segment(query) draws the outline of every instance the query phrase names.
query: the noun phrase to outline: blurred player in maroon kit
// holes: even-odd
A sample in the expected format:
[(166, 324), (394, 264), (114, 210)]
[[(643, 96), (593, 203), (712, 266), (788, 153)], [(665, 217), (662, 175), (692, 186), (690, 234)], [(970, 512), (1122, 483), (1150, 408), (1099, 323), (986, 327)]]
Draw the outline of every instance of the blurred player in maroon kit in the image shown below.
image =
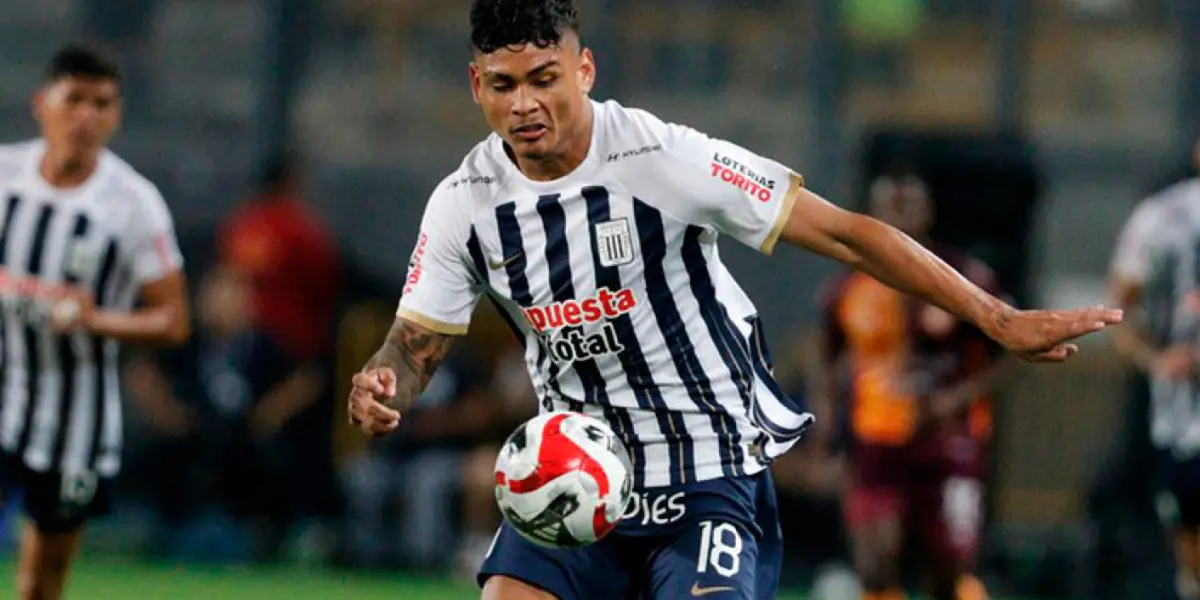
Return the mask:
[(223, 223), (218, 241), (221, 262), (249, 277), (255, 324), (292, 363), (296, 383), (303, 388), (316, 390), (316, 401), (292, 417), (279, 434), (297, 449), (313, 493), (295, 498), (296, 506), (291, 507), (300, 525), (314, 518), (321, 522), (333, 517), (337, 509), (336, 487), (331, 447), (333, 408), (330, 390), (334, 326), (343, 276), (336, 245), (320, 218), (303, 200), (297, 164), (286, 156), (271, 160), (264, 169), (258, 194), (247, 201)]
[[(933, 597), (939, 600), (977, 600), (988, 596), (972, 572), (983, 516), (984, 445), (990, 433), (990, 412), (985, 397), (995, 372), (1001, 348), (979, 331), (944, 311), (886, 287), (868, 276), (854, 273), (836, 279), (825, 301), (821, 372), (828, 374), (814, 395), (814, 408), (826, 437), (839, 412), (834, 399), (849, 397), (849, 489), (845, 499), (845, 514), (853, 546), (854, 563), (864, 587), (864, 600), (892, 600), (904, 598), (900, 556), (905, 546), (914, 541), (931, 570)], [(929, 241), (933, 206), (926, 186), (917, 176), (901, 175), (880, 177), (870, 189), (871, 214), (916, 239), (978, 286), (995, 294), (997, 286), (991, 270), (979, 261)]]
[(232, 214), (223, 225), (218, 245), (222, 261), (250, 275), (253, 287), (255, 312), (259, 325), (288, 353), (298, 360), (306, 361), (323, 357), (330, 347), (338, 293), (341, 288), (342, 273), (335, 244), (319, 217), (301, 199), (295, 163), (287, 157), (273, 159), (263, 173), (260, 192)]

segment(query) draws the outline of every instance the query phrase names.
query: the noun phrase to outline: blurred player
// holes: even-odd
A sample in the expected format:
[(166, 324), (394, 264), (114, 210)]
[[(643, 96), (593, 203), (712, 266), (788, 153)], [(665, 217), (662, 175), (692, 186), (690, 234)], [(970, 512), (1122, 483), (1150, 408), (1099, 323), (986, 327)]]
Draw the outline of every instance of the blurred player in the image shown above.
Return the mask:
[[(982, 332), (934, 305), (906, 296), (859, 272), (838, 279), (825, 305), (821, 374), (847, 373), (844, 387), (838, 377), (827, 376), (813, 398), (822, 432), (838, 419), (834, 398), (849, 395), (850, 485), (845, 508), (855, 564), (868, 599), (903, 598), (900, 555), (910, 536), (929, 563), (935, 600), (972, 600), (985, 597), (980, 584), (970, 575), (982, 525), (983, 439), (989, 431), (986, 407), (981, 402), (992, 380), (999, 347)], [(870, 213), (924, 244), (979, 287), (995, 294), (997, 286), (991, 270), (980, 261), (929, 242), (934, 209), (925, 184), (916, 176), (900, 175), (877, 178), (870, 190)]]
[[(1184, 598), (1200, 598), (1200, 391), (1197, 367), (1200, 354), (1200, 178), (1193, 178), (1168, 188), (1140, 202), (1118, 239), (1111, 270), (1110, 287), (1114, 302), (1142, 316), (1113, 331), (1118, 352), (1149, 377), (1151, 389), (1151, 439), (1163, 458), (1163, 487), (1177, 505), (1176, 538), (1179, 594)], [(1195, 162), (1200, 168), (1200, 140), (1195, 147)]]
[(105, 147), (121, 121), (120, 71), (114, 62), (92, 50), (73, 46), (56, 53), (33, 103), (41, 134), (40, 139), (0, 147), (0, 352), (0, 489), (6, 501), (21, 492), (29, 519), (21, 537), (17, 584), (20, 599), (60, 599), (68, 569), (78, 547), (86, 520), (108, 511), (113, 480), (120, 468), (122, 437), (118, 352), (120, 343), (179, 344), (190, 334), (181, 258), (167, 207), (155, 186)]
[(526, 346), (526, 361), (543, 410), (583, 410), (608, 422), (631, 450), (636, 498), (618, 529), (599, 543), (573, 551), (552, 551), (531, 545), (504, 524), (479, 575), (485, 599), (670, 597), (774, 598), (782, 556), (779, 527), (767, 462), (791, 448), (813, 419), (810, 413), (779, 391), (754, 306), (721, 262), (716, 239), (723, 233), (769, 255), (779, 239), (853, 265), (976, 323), (1006, 347), (1031, 360), (1062, 361), (1077, 350), (1066, 341), (1120, 320), (1120, 313), (1099, 308), (1066, 312), (1018, 311), (983, 291), (901, 233), (873, 219), (841, 210), (804, 189), (799, 174), (745, 149), (610, 101), (601, 104), (588, 97), (598, 72), (591, 51), (581, 46), (576, 10), (569, 0), (475, 0), (471, 12), (473, 56), (469, 71), (473, 94), (494, 134), (478, 145), (430, 197), (394, 324), (383, 346), (352, 383), (350, 419), (370, 435), (390, 434), (437, 367), (454, 337), (466, 331), (477, 302), (483, 294), (499, 305)]

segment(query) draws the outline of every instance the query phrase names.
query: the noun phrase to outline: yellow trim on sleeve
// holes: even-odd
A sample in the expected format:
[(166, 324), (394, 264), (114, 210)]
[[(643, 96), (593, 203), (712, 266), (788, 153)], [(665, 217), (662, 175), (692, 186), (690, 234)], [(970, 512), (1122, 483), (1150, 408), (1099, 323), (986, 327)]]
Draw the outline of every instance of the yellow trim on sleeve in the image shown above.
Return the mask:
[(760, 252), (766, 255), (771, 255), (788, 220), (801, 190), (804, 186), (804, 178), (797, 173), (791, 172), (789, 186), (772, 229), (760, 247)]
[(401, 307), (396, 311), (397, 316), (413, 322), (434, 332), (446, 335), (452, 335), (457, 336), (467, 334), (469, 326), (443, 322), (429, 317), (405, 307)]

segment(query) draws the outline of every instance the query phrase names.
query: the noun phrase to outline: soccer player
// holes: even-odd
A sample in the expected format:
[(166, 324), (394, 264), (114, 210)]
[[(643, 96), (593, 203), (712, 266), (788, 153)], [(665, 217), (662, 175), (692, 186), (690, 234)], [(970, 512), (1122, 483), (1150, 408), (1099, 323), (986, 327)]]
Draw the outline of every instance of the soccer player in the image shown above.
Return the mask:
[(813, 416), (779, 391), (754, 306), (721, 261), (716, 238), (722, 233), (769, 255), (780, 240), (848, 263), (977, 325), (1008, 349), (1029, 360), (1061, 362), (1078, 350), (1068, 341), (1119, 321), (1121, 313), (1101, 308), (1064, 311), (1018, 311), (978, 288), (907, 237), (878, 221), (839, 209), (804, 188), (800, 175), (771, 160), (682, 126), (665, 123), (649, 113), (588, 98), (598, 71), (591, 51), (582, 46), (575, 7), (570, 0), (474, 0), (471, 10), (473, 58), (469, 69), (472, 92), (494, 133), (470, 152), (460, 167), (434, 190), (422, 222), (394, 325), (382, 347), (354, 379), (349, 401), (350, 420), (371, 435), (392, 433), (457, 336), (466, 331), (477, 301), (484, 295), (499, 305), (526, 346), (526, 360), (542, 410), (579, 410), (607, 421), (631, 450), (636, 498), (616, 531), (597, 543), (571, 552), (542, 549), (503, 525), (479, 574), (483, 599), (614, 599), (640, 594), (652, 598), (773, 598), (779, 577), (781, 544), (772, 484), (765, 465), (795, 444)]
[[(990, 430), (985, 397), (998, 368), (998, 345), (974, 328), (934, 305), (908, 297), (859, 271), (837, 278), (825, 302), (821, 369), (823, 379), (814, 395), (814, 412), (822, 424), (818, 433), (837, 421), (837, 399), (848, 395), (850, 446), (850, 487), (844, 510), (853, 544), (853, 558), (868, 600), (904, 599), (900, 558), (908, 531), (913, 534), (930, 573), (932, 597), (939, 600), (983, 600), (982, 586), (971, 574), (983, 522), (984, 441)], [(933, 221), (933, 204), (923, 180), (903, 173), (879, 177), (870, 188), (870, 214), (928, 247), (971, 282), (994, 294), (997, 290), (996, 278), (987, 266), (971, 257), (931, 243), (928, 237)]]
[(60, 599), (69, 567), (77, 549), (87, 520), (108, 511), (114, 478), (119, 472), (122, 437), (118, 355), (120, 343), (179, 344), (189, 336), (189, 321), (181, 259), (167, 207), (155, 186), (105, 147), (122, 119), (119, 66), (95, 50), (70, 45), (55, 55), (33, 102), (41, 136), (36, 140), (0, 146), (0, 387), (0, 492), (6, 502), (21, 491), (29, 521), (22, 532), (17, 580), (20, 599)]
[[(1111, 268), (1110, 289), (1115, 303), (1142, 316), (1113, 331), (1117, 349), (1129, 362), (1149, 377), (1151, 400), (1151, 440), (1161, 453), (1163, 491), (1171, 495), (1178, 506), (1175, 527), (1179, 595), (1186, 599), (1200, 598), (1200, 391), (1197, 387), (1197, 364), (1200, 359), (1200, 205), (1200, 178), (1193, 178), (1170, 187), (1142, 201), (1130, 217), (1118, 239)], [(1200, 168), (1200, 140), (1195, 147), (1195, 164)]]

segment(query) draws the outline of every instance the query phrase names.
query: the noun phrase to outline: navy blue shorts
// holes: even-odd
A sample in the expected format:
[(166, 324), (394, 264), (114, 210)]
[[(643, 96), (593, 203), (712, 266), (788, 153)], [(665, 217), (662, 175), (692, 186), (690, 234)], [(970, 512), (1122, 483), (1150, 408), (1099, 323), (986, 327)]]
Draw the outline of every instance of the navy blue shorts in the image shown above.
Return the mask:
[(37, 472), (24, 465), (18, 457), (5, 453), (0, 453), (0, 501), (6, 504), (19, 497), (31, 522), (43, 533), (69, 533), (80, 529), (87, 520), (109, 514), (112, 506), (113, 481), (90, 472), (71, 477), (57, 472)]
[(477, 578), (481, 587), (493, 575), (505, 575), (553, 593), (559, 600), (654, 600), (702, 597), (717, 599), (770, 600), (776, 596), (782, 560), (782, 537), (774, 487), (768, 470), (755, 475), (640, 491), (615, 531), (595, 544), (578, 549), (560, 550), (543, 548), (526, 541), (505, 522), (501, 527)]

